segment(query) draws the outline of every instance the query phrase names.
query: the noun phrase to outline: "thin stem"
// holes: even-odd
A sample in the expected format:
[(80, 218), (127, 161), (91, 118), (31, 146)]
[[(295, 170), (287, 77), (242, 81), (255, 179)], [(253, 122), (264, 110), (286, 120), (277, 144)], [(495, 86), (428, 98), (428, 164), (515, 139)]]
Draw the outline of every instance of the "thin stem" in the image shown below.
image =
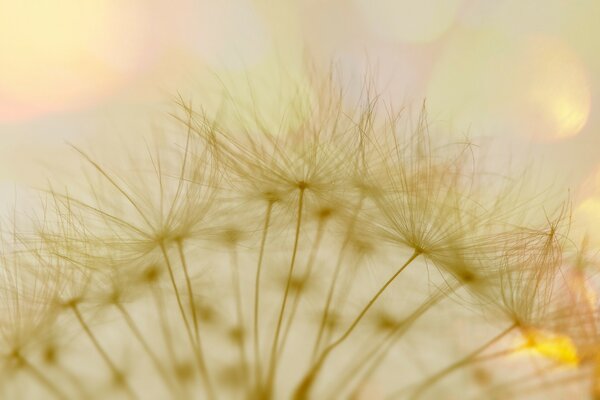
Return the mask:
[[(172, 368), (176, 368), (178, 364), (178, 357), (176, 356), (171, 332), (169, 328), (170, 324), (165, 310), (165, 306), (161, 298), (160, 286), (153, 284), (152, 287), (152, 295), (159, 316), (162, 334), (165, 345), (170, 361)], [(187, 391), (186, 385), (181, 385), (180, 388), (181, 389), (183, 398), (189, 397)]]
[[(492, 393), (499, 392), (507, 393), (506, 387), (510, 388), (508, 392), (516, 387), (525, 383), (529, 383), (531, 380), (536, 378), (544, 374), (552, 371), (561, 367), (561, 364), (552, 364), (540, 369), (538, 368), (535, 372), (526, 374), (520, 376), (515, 379), (509, 380), (493, 386), (483, 392), (483, 395), (489, 394), (488, 398), (493, 396)], [(482, 398), (480, 393), (476, 398)]]
[(335, 288), (335, 284), (338, 280), (338, 277), (341, 270), (341, 264), (342, 266), (341, 258), (338, 258), (338, 261), (334, 269), (334, 273), (331, 280), (331, 284), (329, 288), (324, 307), (316, 339), (313, 348), (312, 356), (311, 361), (315, 362), (322, 342), (330, 312), (331, 303), (333, 299)]
[(352, 367), (348, 372), (344, 374), (344, 378), (339, 380), (337, 385), (333, 387), (332, 393), (337, 394), (341, 393), (351, 380), (358, 375), (361, 370), (371, 365), (367, 370), (360, 382), (366, 381), (376, 370), (382, 363), (391, 348), (410, 328), (417, 319), (451, 293), (463, 285), (455, 285), (448, 291), (441, 290), (431, 296), (406, 318), (401, 321), (381, 340), (377, 340), (374, 346), (364, 352), (364, 356), (358, 361), (351, 363)]
[[(510, 387), (515, 397), (526, 396), (532, 393), (536, 393), (537, 395), (541, 392), (555, 389), (558, 386), (563, 387), (574, 382), (580, 382), (585, 381), (590, 378), (587, 372), (576, 371), (574, 374), (562, 377), (553, 377), (550, 381), (546, 380), (520, 388), (516, 391), (514, 387)], [(597, 392), (592, 392), (591, 396), (597, 396)], [(590, 398), (594, 399), (597, 397), (592, 397)]]
[[(354, 280), (356, 277), (356, 273), (352, 272), (349, 276), (345, 275), (347, 279), (341, 279), (344, 281), (341, 287), (338, 291), (339, 295), (331, 299), (330, 308), (334, 308), (339, 315), (343, 315), (343, 314), (347, 299), (349, 296), (353, 287)], [(326, 323), (322, 336), (322, 343), (329, 343), (331, 337), (334, 333), (334, 326)], [(356, 271), (356, 270), (362, 261), (362, 257), (357, 256), (354, 261), (352, 266), (350, 266), (350, 271)]]
[(323, 236), (324, 230), (327, 220), (326, 218), (319, 218), (316, 235), (306, 266), (304, 274), (301, 281), (301, 285), (296, 294), (293, 301), (286, 326), (279, 347), (279, 353), (281, 353), (285, 347), (286, 342), (294, 320), (302, 294), (303, 294), (305, 285), (312, 274), (313, 269)]
[(194, 301), (195, 298), (187, 264), (182, 242), (181, 240), (177, 240), (176, 245), (184, 274), (187, 292), (188, 292), (189, 305), (192, 316), (192, 320), (196, 343), (200, 351), (202, 347), (201, 342), (199, 331), (199, 326), (196, 308)]
[(426, 391), (442, 379), (454, 371), (472, 362), (481, 353), (496, 343), (516, 328), (518, 324), (513, 324), (466, 356), (443, 369), (428, 378), (417, 387), (411, 396), (409, 400), (417, 400)]
[(76, 304), (74, 304), (70, 307), (79, 323), (97, 351), (113, 374), (113, 376), (123, 383), (124, 387), (130, 398), (134, 399), (138, 398), (133, 391), (125, 379), (125, 375), (123, 373), (114, 363), (106, 351), (100, 343), (83, 317)]
[(177, 359), (173, 345), (172, 337), (171, 333), (169, 329), (169, 322), (165, 312), (165, 308), (160, 296), (159, 289), (154, 283), (151, 288), (152, 294), (157, 312), (159, 316), (160, 324), (163, 338), (167, 352), (171, 361), (172, 365), (177, 365)]
[(19, 357), (19, 361), (35, 379), (47, 389), (56, 397), (64, 400), (68, 399), (68, 396), (62, 392), (59, 388), (34, 365), (27, 360), (23, 357)]
[(319, 327), (312, 354), (311, 362), (315, 362), (322, 342), (327, 322), (329, 318), (330, 310), (336, 287), (343, 263), (345, 251), (350, 242), (356, 221), (364, 200), (364, 196), (361, 196), (354, 211), (343, 243), (338, 254), (336, 265), (335, 264), (333, 275), (331, 279)]
[(479, 363), (486, 362), (509, 355), (513, 354), (522, 350), (528, 349), (524, 344), (523, 346), (519, 346), (511, 348), (498, 351), (493, 353), (480, 356), (476, 357), (473, 361), (475, 363)]
[(351, 324), (347, 329), (338, 339), (328, 346), (327, 351), (329, 352), (336, 347), (341, 343), (349, 336), (369, 310), (389, 286), (405, 268), (409, 265), (420, 255), (420, 251), (415, 251), (406, 262), (393, 274), (370, 300)]
[(86, 388), (82, 383), (80, 378), (66, 367), (59, 362), (58, 361), (54, 367), (58, 370), (64, 375), (80, 394), (80, 398), (89, 398), (90, 396)]
[(161, 251), (165, 260), (167, 267), (171, 284), (172, 284), (180, 313), (190, 340), (195, 347), (196, 343), (194, 341), (190, 326), (183, 304), (178, 286), (177, 286), (173, 268), (169, 257), (166, 249), (163, 243), (160, 244)]
[(207, 391), (209, 392), (209, 397), (214, 398), (214, 393), (208, 369), (205, 360), (203, 347), (199, 330), (199, 323), (197, 315), (196, 307), (194, 303), (195, 298), (188, 267), (182, 241), (177, 239), (177, 247), (185, 279), (189, 300), (189, 304), (192, 316), (194, 330), (197, 348), (197, 351), (200, 364), (201, 372), (205, 379), (207, 387)]
[(196, 360), (200, 369), (200, 371), (205, 383), (205, 388), (208, 398), (214, 398), (214, 394), (205, 361), (203, 355), (198, 347), (197, 341), (195, 342), (188, 318), (185, 312), (179, 289), (176, 283), (175, 277), (172, 265), (166, 249), (163, 243), (161, 242), (160, 246), (167, 268), (172, 286), (174, 290), (179, 310), (185, 326), (188, 337), (193, 348)]
[(359, 267), (363, 260), (363, 254), (357, 254), (349, 268), (352, 272), (343, 279), (342, 285), (339, 294), (335, 300), (336, 303), (335, 308), (339, 313), (343, 313), (349, 297), (353, 289), (355, 280), (357, 276), (355, 272)]
[(297, 256), (300, 232), (302, 221), (305, 190), (303, 186), (299, 190), (298, 208), (293, 249), (289, 267), (286, 285), (281, 305), (271, 350), (269, 369), (265, 386), (267, 395), (268, 398), (273, 390), (272, 388), (274, 384), (277, 366), (277, 352), (280, 334), (286, 306), (289, 295), (292, 280)]
[(365, 306), (342, 335), (337, 339), (326, 347), (317, 360), (310, 369), (296, 389), (293, 398), (299, 400), (309, 398), (310, 391), (323, 365), (331, 353), (348, 338), (365, 315), (389, 286), (405, 268), (406, 268), (422, 253), (416, 249), (406, 262), (390, 277)]
[(234, 245), (230, 250), (231, 262), (231, 282), (235, 297), (235, 304), (238, 327), (241, 333), (238, 344), (239, 344), (240, 359), (244, 381), (246, 385), (249, 379), (248, 362), (245, 343), (245, 337), (246, 331), (245, 326), (240, 279), (239, 272), (239, 266), (237, 250)]
[(265, 249), (274, 203), (273, 201), (269, 201), (266, 208), (265, 217), (256, 271), (254, 295), (254, 312), (253, 329), (254, 333), (253, 337), (254, 343), (254, 353), (255, 369), (256, 373), (255, 382), (256, 388), (260, 387), (262, 377), (261, 366), (260, 338), (259, 333), (259, 320), (260, 298), (260, 281)]
[(118, 309), (126, 323), (136, 339), (149, 357), (164, 382), (171, 391), (173, 395), (177, 396), (177, 391), (172, 382), (167, 371), (162, 364), (157, 356), (151, 348), (128, 311), (122, 304), (117, 302), (114, 306)]

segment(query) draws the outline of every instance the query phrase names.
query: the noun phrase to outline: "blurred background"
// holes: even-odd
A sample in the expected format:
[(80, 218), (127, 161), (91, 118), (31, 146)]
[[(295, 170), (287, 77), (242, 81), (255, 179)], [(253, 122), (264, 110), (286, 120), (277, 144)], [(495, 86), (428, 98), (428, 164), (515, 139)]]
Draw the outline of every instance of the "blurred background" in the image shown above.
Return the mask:
[[(457, 139), (470, 137), (479, 143), (493, 143), (485, 152), (500, 172), (515, 164), (533, 163), (540, 167), (541, 179), (551, 181), (572, 195), (578, 228), (600, 238), (600, 121), (598, 99), (600, 87), (600, 2), (596, 0), (494, 0), (143, 0), (0, 0), (0, 197), (3, 204), (9, 204), (20, 186), (43, 186), (51, 168), (76, 168), (75, 154), (65, 143), (100, 143), (108, 135), (130, 141), (162, 124), (178, 95), (202, 105), (217, 104), (226, 85), (230, 95), (245, 101), (248, 96), (261, 109), (277, 108), (305, 80), (309, 82), (306, 66), (309, 59), (312, 74), (336, 73), (350, 101), (364, 89), (366, 75), (372, 78), (370, 83), (391, 105), (419, 108), (425, 98), (431, 126)], [(259, 82), (260, 90), (249, 89), (249, 82)]]

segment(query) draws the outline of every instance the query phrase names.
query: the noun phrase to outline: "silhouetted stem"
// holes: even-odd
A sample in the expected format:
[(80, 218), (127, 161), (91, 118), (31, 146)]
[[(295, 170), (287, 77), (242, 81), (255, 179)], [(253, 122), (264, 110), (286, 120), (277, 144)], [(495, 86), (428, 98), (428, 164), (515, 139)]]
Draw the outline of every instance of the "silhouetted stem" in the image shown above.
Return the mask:
[(152, 285), (152, 296), (159, 316), (161, 329), (164, 342), (172, 365), (177, 365), (177, 360), (173, 346), (172, 336), (169, 327), (169, 322), (166, 316), (164, 304), (161, 300), (161, 293), (159, 293), (159, 289), (156, 285)]
[(358, 375), (361, 370), (366, 368), (371, 364), (361, 382), (366, 381), (370, 376), (382, 363), (390, 348), (409, 330), (413, 323), (417, 321), (419, 317), (448, 296), (451, 293), (455, 291), (463, 285), (458, 285), (451, 288), (450, 291), (440, 291), (431, 296), (406, 318), (399, 322), (396, 326), (385, 338), (376, 341), (375, 345), (364, 352), (364, 356), (358, 361), (351, 363), (352, 367), (349, 372), (345, 373), (342, 379), (339, 379), (337, 385), (333, 387), (332, 393), (339, 395), (353, 378)]
[(512, 325), (498, 334), (481, 346), (466, 356), (443, 369), (428, 378), (416, 388), (410, 398), (410, 400), (416, 400), (426, 391), (432, 387), (438, 382), (454, 371), (469, 364), (475, 360), (477, 356), (500, 340), (518, 326), (515, 324)]
[(42, 385), (47, 389), (56, 397), (59, 399), (65, 400), (69, 397), (64, 393), (47, 377), (34, 365), (27, 360), (23, 357), (19, 357), (19, 361), (34, 378)]
[(136, 339), (149, 357), (164, 382), (175, 397), (177, 397), (177, 391), (167, 371), (154, 351), (153, 351), (141, 332), (133, 319), (125, 307), (120, 303), (115, 303), (115, 307), (118, 309), (126, 323)]
[(318, 223), (316, 235), (305, 269), (305, 272), (302, 278), (301, 285), (296, 294), (292, 303), (288, 319), (280, 344), (278, 352), (281, 353), (285, 347), (286, 342), (294, 320), (302, 294), (303, 294), (305, 285), (311, 275), (323, 236), (325, 226), (327, 221), (325, 218), (321, 218)]
[(342, 335), (337, 339), (326, 347), (312, 367), (310, 369), (296, 389), (293, 398), (299, 400), (310, 398), (310, 391), (320, 371), (330, 354), (349, 337), (359, 323), (369, 310), (389, 286), (405, 268), (413, 262), (421, 253), (416, 249), (406, 262), (390, 277), (365, 306)]
[[(589, 372), (581, 369), (576, 369), (574, 374), (567, 376), (560, 376), (554, 377), (550, 380), (544, 379), (533, 384), (526, 386), (519, 385), (517, 388), (515, 385), (506, 385), (511, 389), (503, 393), (513, 393), (515, 398), (520, 397), (525, 398), (527, 394), (534, 393), (539, 397), (539, 394), (544, 391), (552, 390), (559, 386), (564, 388), (567, 384), (575, 382), (588, 382), (590, 378), (589, 376)], [(589, 398), (594, 400), (597, 399), (597, 392), (591, 391)], [(530, 382), (532, 377), (531, 376), (529, 380)]]
[(261, 384), (261, 356), (260, 347), (259, 324), (260, 294), (260, 281), (265, 249), (274, 202), (269, 200), (267, 206), (261, 240), (259, 254), (256, 271), (254, 295), (254, 308), (253, 329), (254, 333), (253, 337), (254, 343), (254, 350), (255, 372), (256, 373), (255, 382), (256, 387), (259, 388)]
[(196, 342), (200, 350), (202, 349), (201, 340), (199, 332), (199, 326), (196, 308), (194, 301), (195, 298), (188, 267), (182, 242), (179, 240), (175, 243), (177, 243), (177, 248), (182, 267), (184, 274), (187, 292), (188, 292), (189, 305), (192, 316), (193, 327), (195, 336)]
[(134, 399), (138, 398), (133, 391), (126, 380), (123, 373), (114, 363), (106, 351), (96, 337), (89, 326), (85, 321), (77, 306), (75, 304), (70, 307), (79, 323), (101, 357), (111, 371), (114, 377), (118, 379), (121, 379), (125, 389), (130, 398)]
[[(347, 299), (351, 292), (356, 274), (357, 273), (350, 273), (347, 279), (342, 279), (343, 283), (337, 291), (339, 295), (331, 299), (330, 309), (334, 308), (339, 315), (343, 315), (344, 310)], [(334, 332), (334, 326), (329, 325), (325, 325), (321, 342), (325, 344), (329, 342)], [(350, 267), (351, 271), (356, 271), (356, 270), (362, 261), (362, 257), (357, 256)]]
[[(477, 394), (477, 399), (486, 398), (492, 398), (495, 396), (491, 393), (501, 392), (505, 393), (515, 389), (519, 386), (530, 382), (534, 379), (538, 378), (544, 374), (563, 367), (561, 364), (553, 363), (553, 364), (546, 366), (543, 368), (539, 368), (535, 371), (531, 373), (526, 374), (514, 379), (495, 385), (481, 393)], [(511, 388), (510, 390), (502, 389), (505, 387)], [(519, 387), (519, 393), (521, 393), (521, 389)], [(484, 395), (489, 394), (488, 397)], [(543, 382), (546, 384), (548, 382)]]
[[(205, 384), (205, 388), (208, 398), (212, 399), (214, 398), (214, 394), (205, 360), (200, 348), (194, 338), (182, 301), (180, 292), (176, 283), (175, 277), (172, 265), (166, 249), (162, 242), (160, 246), (167, 268), (172, 286), (174, 290), (179, 310), (185, 326), (188, 337), (194, 351), (195, 357)], [(193, 310), (196, 307), (192, 307)]]
[(85, 386), (82, 382), (80, 377), (79, 377), (63, 365), (57, 362), (54, 367), (58, 370), (64, 375), (80, 394), (80, 398), (89, 398), (90, 396)]
[(277, 352), (282, 323), (285, 314), (285, 310), (288, 298), (297, 256), (300, 232), (302, 221), (305, 188), (300, 188), (299, 191), (298, 208), (296, 225), (293, 249), (288, 273), (286, 285), (281, 305), (271, 349), (269, 367), (267, 378), (265, 385), (266, 390), (265, 394), (266, 398), (270, 397), (273, 391), (277, 366)]
[(350, 242), (356, 221), (364, 200), (364, 196), (361, 196), (354, 211), (343, 243), (340, 249), (332, 278), (330, 284), (323, 311), (317, 335), (313, 349), (311, 362), (315, 361), (320, 348), (328, 318), (329, 318), (331, 305), (334, 295), (336, 286), (344, 259), (343, 255), (347, 247)]
[(248, 362), (246, 353), (245, 338), (246, 332), (241, 290), (241, 287), (239, 273), (239, 265), (236, 247), (232, 247), (230, 250), (231, 262), (231, 280), (232, 287), (235, 297), (235, 306), (237, 318), (237, 323), (241, 333), (238, 344), (239, 344), (240, 360), (242, 368), (242, 372), (244, 377), (244, 383), (247, 384), (249, 379)]

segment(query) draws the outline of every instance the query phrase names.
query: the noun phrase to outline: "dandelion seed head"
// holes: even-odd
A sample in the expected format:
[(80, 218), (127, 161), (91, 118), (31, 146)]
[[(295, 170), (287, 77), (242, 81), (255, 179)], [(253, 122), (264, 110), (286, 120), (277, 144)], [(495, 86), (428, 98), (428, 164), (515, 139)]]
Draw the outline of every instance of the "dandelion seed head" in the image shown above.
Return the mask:
[[(33, 228), (0, 246), (0, 370), (19, 373), (25, 383), (37, 376), (40, 392), (60, 398), (86, 398), (88, 389), (106, 386), (110, 375), (112, 391), (134, 398), (150, 394), (163, 398), (201, 397), (213, 400), (234, 392), (245, 398), (355, 398), (369, 396), (364, 382), (377, 382), (382, 392), (401, 384), (404, 395), (420, 372), (433, 393), (447, 394), (437, 380), (466, 367), (476, 391), (512, 394), (513, 388), (495, 390), (495, 344), (505, 343), (504, 334), (520, 332), (519, 342), (507, 349), (506, 354), (531, 354), (545, 362), (599, 370), (600, 339), (592, 268), (579, 259), (571, 266), (570, 202), (554, 206), (540, 198), (524, 199), (521, 193), (528, 184), (487, 171), (473, 141), (449, 142), (431, 128), (424, 105), (414, 120), (381, 101), (365, 83), (365, 101), (352, 106), (327, 85), (299, 89), (311, 91), (310, 99), (287, 105), (289, 114), (273, 125), (255, 105), (227, 104), (234, 109), (209, 117), (202, 109), (180, 99), (176, 118), (183, 134), (164, 131), (110, 163), (74, 145), (82, 160), (81, 179), (68, 185), (51, 183), (32, 222)], [(444, 367), (439, 349), (453, 348), (457, 337), (476, 349), (476, 334), (491, 331), (510, 321), (510, 328), (477, 352)]]

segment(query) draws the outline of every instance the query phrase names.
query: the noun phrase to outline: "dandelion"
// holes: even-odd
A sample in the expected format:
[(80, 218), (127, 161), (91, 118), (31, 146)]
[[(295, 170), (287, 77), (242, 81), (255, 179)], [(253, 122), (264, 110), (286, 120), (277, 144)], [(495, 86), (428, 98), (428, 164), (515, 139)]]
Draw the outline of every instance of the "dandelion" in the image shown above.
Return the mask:
[(44, 347), (48, 350), (45, 355), (48, 361), (52, 361), (56, 358), (55, 350), (50, 343), (57, 317), (57, 310), (53, 308), (55, 297), (60, 289), (57, 282), (39, 280), (36, 276), (31, 275), (24, 255), (14, 254), (10, 257), (3, 251), (2, 260), (2, 285), (0, 292), (2, 299), (2, 320), (0, 324), (0, 334), (2, 353), (2, 369), (7, 376), (15, 375), (19, 370), (28, 373), (54, 396), (60, 399), (68, 398), (64, 390), (53, 383), (53, 378), (33, 360), (36, 351), (41, 351)]
[[(540, 384), (548, 377), (597, 397), (600, 365), (594, 263), (583, 248), (572, 258), (570, 203), (553, 206), (542, 193), (526, 196), (529, 180), (494, 174), (484, 167), (475, 143), (443, 141), (430, 126), (424, 104), (413, 124), (408, 110), (397, 111), (366, 88), (360, 104), (348, 104), (343, 93), (315, 80), (310, 87), (302, 87), (278, 123), (274, 125), (260, 108), (237, 104), (233, 95), (214, 118), (180, 98), (176, 119), (182, 135), (163, 134), (110, 164), (79, 146), (71, 146), (82, 159), (82, 180), (67, 185), (51, 182), (27, 226), (3, 235), (0, 263), (0, 362), (3, 397), (22, 395), (63, 399), (118, 395), (132, 398), (215, 399), (225, 397), (264, 399), (360, 398), (376, 392), (391, 398), (421, 399), (451, 388), (464, 397), (474, 393), (479, 398), (526, 396), (547, 389)], [(454, 387), (450, 377), (466, 370), (471, 386)], [(517, 365), (511, 373), (502, 370), (506, 363)], [(444, 350), (453, 356), (442, 363)], [(456, 336), (461, 336), (467, 345), (458, 345)]]

